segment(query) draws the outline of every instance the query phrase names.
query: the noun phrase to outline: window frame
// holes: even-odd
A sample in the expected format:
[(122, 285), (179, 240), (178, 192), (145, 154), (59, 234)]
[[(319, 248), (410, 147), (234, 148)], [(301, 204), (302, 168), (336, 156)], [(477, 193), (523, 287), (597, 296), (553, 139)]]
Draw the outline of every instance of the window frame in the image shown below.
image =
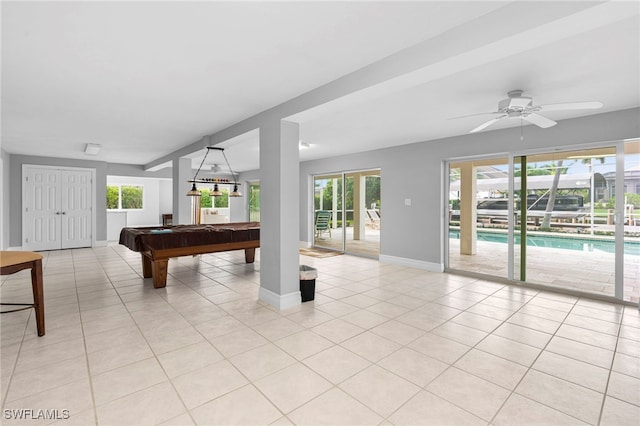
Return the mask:
[[(115, 212), (118, 211), (140, 211), (144, 210), (145, 206), (144, 198), (145, 190), (144, 185), (140, 184), (131, 184), (124, 183), (120, 184), (107, 184), (107, 193), (109, 187), (118, 187), (118, 207), (114, 209), (115, 208), (108, 208), (107, 206), (107, 211)], [(122, 186), (127, 187), (136, 187), (141, 189), (141, 208), (122, 208)]]

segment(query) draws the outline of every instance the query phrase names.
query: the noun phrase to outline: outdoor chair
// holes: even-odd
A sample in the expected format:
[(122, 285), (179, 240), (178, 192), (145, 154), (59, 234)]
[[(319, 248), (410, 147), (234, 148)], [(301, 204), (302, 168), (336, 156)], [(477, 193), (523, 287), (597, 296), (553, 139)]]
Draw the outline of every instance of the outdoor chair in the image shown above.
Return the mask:
[(328, 232), (331, 238), (331, 229), (330, 225), (332, 214), (330, 211), (324, 211), (316, 211), (315, 216), (314, 226), (315, 230), (315, 238), (320, 238), (323, 233)]
[(368, 219), (369, 224), (373, 230), (374, 229), (379, 230), (380, 228), (380, 217), (379, 210), (375, 209), (365, 209), (366, 211), (366, 219)]

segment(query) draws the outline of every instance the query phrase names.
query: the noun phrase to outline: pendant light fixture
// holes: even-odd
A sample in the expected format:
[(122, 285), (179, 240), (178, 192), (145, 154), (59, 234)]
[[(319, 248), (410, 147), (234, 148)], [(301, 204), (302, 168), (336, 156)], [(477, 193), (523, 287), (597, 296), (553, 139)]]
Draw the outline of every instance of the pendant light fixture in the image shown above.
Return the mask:
[(197, 189), (196, 185), (195, 180), (192, 185), (192, 188), (188, 191), (186, 195), (189, 196), (200, 196), (203, 194)]
[[(186, 196), (202, 196), (201, 192), (197, 189), (196, 184), (199, 183), (213, 183), (214, 185), (213, 189), (210, 194), (211, 196), (215, 197), (223, 195), (223, 192), (219, 190), (219, 185), (233, 185), (233, 191), (229, 193), (229, 197), (238, 197), (242, 196), (238, 188), (241, 185), (236, 181), (236, 177), (230, 165), (223, 148), (219, 147), (211, 147), (206, 147), (207, 151), (200, 165), (195, 174), (193, 179), (188, 181), (192, 183), (192, 188), (187, 192)], [(211, 150), (221, 151), (222, 154), (233, 180), (218, 178), (210, 178), (198, 179), (198, 175), (208, 155)]]
[(238, 184), (234, 184), (232, 192), (229, 195), (229, 196), (234, 197), (240, 197), (243, 195), (239, 192), (238, 188)]

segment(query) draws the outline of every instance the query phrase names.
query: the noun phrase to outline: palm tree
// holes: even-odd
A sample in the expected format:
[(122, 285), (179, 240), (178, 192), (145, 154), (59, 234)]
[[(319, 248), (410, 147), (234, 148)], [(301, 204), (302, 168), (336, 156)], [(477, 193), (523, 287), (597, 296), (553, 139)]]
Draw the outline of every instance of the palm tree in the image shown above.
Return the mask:
[[(542, 222), (541, 229), (549, 229), (550, 227), (551, 215), (555, 204), (555, 200), (559, 182), (560, 176), (563, 172), (563, 160), (559, 160), (554, 174), (554, 178), (549, 193), (549, 197)], [(595, 158), (583, 158), (581, 161), (582, 164), (587, 164), (590, 166), (590, 170), (593, 180), (592, 165), (593, 165), (592, 160)], [(606, 158), (602, 157), (598, 157), (597, 160), (599, 160), (601, 164), (604, 164)], [(594, 189), (593, 182), (590, 189), (590, 194)], [(591, 220), (593, 225), (593, 214)], [(592, 206), (592, 212), (593, 210), (593, 204)]]
[(549, 194), (549, 198), (546, 207), (541, 227), (541, 229), (549, 229), (550, 227), (551, 216), (555, 202), (557, 189), (559, 184), (560, 175), (562, 174), (562, 170), (563, 160), (559, 160), (555, 171), (554, 176), (550, 190)]

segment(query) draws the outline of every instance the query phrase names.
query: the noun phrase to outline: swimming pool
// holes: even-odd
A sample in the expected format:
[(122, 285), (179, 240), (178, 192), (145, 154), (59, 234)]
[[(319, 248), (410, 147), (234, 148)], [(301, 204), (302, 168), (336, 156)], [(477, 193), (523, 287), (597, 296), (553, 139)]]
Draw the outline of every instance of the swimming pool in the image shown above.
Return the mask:
[[(580, 251), (615, 253), (614, 241), (584, 238), (573, 238), (569, 236), (559, 236), (551, 235), (547, 236), (535, 235), (529, 235), (527, 238), (527, 246), (555, 248)], [(508, 237), (507, 233), (485, 232), (478, 230), (477, 235), (478, 241), (482, 241), (503, 243), (507, 243)], [(624, 242), (624, 254), (629, 255), (640, 256), (640, 242)], [(459, 239), (459, 230), (450, 230), (449, 237), (455, 239)], [(518, 246), (520, 243), (520, 237), (518, 233), (515, 237)]]

